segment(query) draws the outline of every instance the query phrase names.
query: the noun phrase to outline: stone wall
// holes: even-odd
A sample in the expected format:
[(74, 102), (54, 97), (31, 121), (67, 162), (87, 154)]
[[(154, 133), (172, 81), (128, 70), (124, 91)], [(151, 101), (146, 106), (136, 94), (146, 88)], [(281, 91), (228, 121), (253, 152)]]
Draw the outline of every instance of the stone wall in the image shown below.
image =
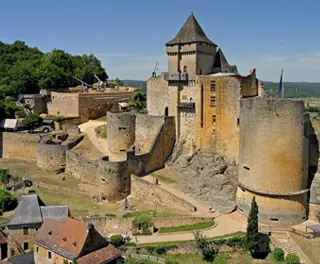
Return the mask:
[(77, 133), (79, 129), (78, 126), (78, 125), (83, 124), (83, 123), (88, 122), (88, 118), (82, 117), (77, 117), (79, 118), (69, 119), (71, 120), (66, 120), (59, 122), (55, 122), (55, 130), (60, 130), (66, 132), (75, 132)]
[(84, 135), (79, 134), (79, 136), (77, 136), (69, 137), (66, 141), (61, 144), (55, 144), (54, 142), (48, 143), (50, 142), (41, 142), (37, 144), (37, 157), (36, 155), (37, 162), (37, 166), (42, 169), (48, 171), (55, 171), (66, 165), (66, 151), (73, 148), (75, 146), (83, 139)]
[(240, 188), (237, 193), (237, 199), (238, 209), (247, 215), (253, 195), (256, 194), (256, 199), (259, 206), (260, 214), (259, 221), (276, 226), (298, 224), (306, 219), (307, 206), (308, 164), (308, 151), (309, 123), (305, 114), (303, 102), (285, 99), (280, 99), (256, 97), (254, 98), (241, 100), (240, 127), (239, 178), (239, 184)]
[(47, 104), (48, 115), (52, 115), (71, 116), (78, 117), (79, 115), (79, 99), (78, 94), (72, 93), (65, 93), (51, 92), (51, 98)]
[(11, 251), (14, 251), (14, 255), (17, 256), (17, 255), (21, 255), (21, 248), (23, 251), (24, 245), (24, 243), (28, 243), (29, 250), (24, 250), (24, 253), (27, 253), (33, 250), (33, 245), (35, 237), (39, 228), (40, 228), (41, 224), (37, 224), (39, 225), (29, 226), (28, 229), (28, 234), (24, 236), (24, 232), (22, 227), (10, 228), (11, 229), (6, 228), (6, 230), (9, 234), (8, 239), (8, 257), (12, 257)]
[[(132, 223), (132, 219), (123, 218), (107, 217), (89, 217), (87, 218), (82, 218), (81, 220), (89, 224), (89, 223), (93, 224), (96, 230), (103, 236), (118, 235), (125, 232), (130, 232), (132, 228), (131, 221)], [(118, 229), (114, 229), (114, 225), (118, 227)]]
[(108, 147), (111, 152), (116, 153), (127, 150), (134, 145), (135, 140), (136, 120), (136, 116), (128, 113), (115, 113), (107, 112), (107, 121), (108, 119), (107, 128), (107, 137)]
[(110, 91), (103, 93), (69, 93), (51, 92), (51, 99), (47, 104), (48, 114), (55, 115), (80, 117), (85, 117), (89, 119), (94, 119), (103, 116), (107, 111), (111, 111), (118, 112), (119, 108), (118, 104), (119, 100), (128, 102), (131, 96), (133, 89), (129, 89), (126, 91)]
[(135, 141), (136, 153), (143, 154), (150, 152), (151, 148), (156, 137), (157, 137), (160, 130), (164, 123), (164, 118), (159, 116), (151, 116), (143, 114), (137, 114), (136, 117)]
[(0, 157), (14, 159), (29, 161), (36, 161), (36, 146), (40, 139), (39, 135), (34, 134), (22, 133), (0, 132)]

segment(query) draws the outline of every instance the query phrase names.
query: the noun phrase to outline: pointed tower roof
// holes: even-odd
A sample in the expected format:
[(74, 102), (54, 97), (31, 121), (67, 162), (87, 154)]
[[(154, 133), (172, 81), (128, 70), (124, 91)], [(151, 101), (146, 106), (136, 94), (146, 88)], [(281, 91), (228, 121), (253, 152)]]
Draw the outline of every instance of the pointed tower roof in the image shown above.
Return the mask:
[(165, 44), (168, 45), (173, 45), (190, 43), (201, 42), (206, 43), (217, 46), (215, 43), (214, 43), (209, 39), (207, 37), (203, 30), (194, 16), (193, 11), (175, 38)]
[(225, 56), (220, 48), (219, 48), (215, 56), (214, 63), (213, 67), (220, 67), (229, 66), (229, 64)]

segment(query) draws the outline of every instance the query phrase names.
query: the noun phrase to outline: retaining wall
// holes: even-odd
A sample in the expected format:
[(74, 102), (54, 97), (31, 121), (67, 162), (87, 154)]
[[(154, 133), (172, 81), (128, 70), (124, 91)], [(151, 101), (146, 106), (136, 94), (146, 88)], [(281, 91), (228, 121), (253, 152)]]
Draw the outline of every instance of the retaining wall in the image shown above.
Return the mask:
[(0, 132), (0, 157), (20, 160), (31, 161), (36, 161), (36, 146), (40, 139), (39, 135), (26, 133), (18, 133), (4, 132)]

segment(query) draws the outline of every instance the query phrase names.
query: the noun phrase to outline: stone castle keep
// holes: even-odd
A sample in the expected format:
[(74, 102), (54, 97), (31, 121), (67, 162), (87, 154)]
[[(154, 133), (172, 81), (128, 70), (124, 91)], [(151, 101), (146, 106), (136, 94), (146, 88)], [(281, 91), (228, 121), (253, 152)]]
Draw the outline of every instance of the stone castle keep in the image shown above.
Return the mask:
[[(131, 191), (131, 174), (142, 176), (165, 167), (170, 157), (203, 153), (221, 157), (234, 167), (238, 166), (238, 175), (235, 179), (232, 204), (237, 205), (237, 210), (247, 216), (254, 196), (259, 206), (259, 221), (272, 226), (286, 226), (300, 223), (320, 212), (320, 175), (315, 176), (310, 172), (318, 167), (319, 146), (302, 101), (265, 97), (262, 81), (257, 79), (255, 68), (246, 76), (240, 75), (236, 66), (229, 64), (222, 50), (206, 36), (193, 14), (191, 14), (175, 38), (165, 44), (168, 57), (168, 72), (150, 77), (147, 82), (147, 114), (116, 113), (111, 105), (116, 105), (122, 99), (130, 95), (130, 91), (105, 94), (109, 99), (110, 108), (104, 104), (99, 94), (74, 94), (51, 93), (51, 103), (37, 104), (37, 110), (44, 106), (50, 112), (72, 113), (73, 116), (92, 118), (107, 110), (107, 123), (104, 128), (108, 151), (102, 156), (95, 155), (87, 145), (80, 151), (81, 147), (88, 139), (86, 135), (80, 134), (57, 135), (56, 138), (41, 138), (37, 135), (18, 133), (0, 133), (1, 156), (37, 162), (38, 167), (45, 170), (55, 171), (63, 165), (68, 173), (83, 181), (97, 186), (97, 197), (111, 201), (118, 201), (127, 197)], [(30, 97), (26, 96), (23, 100), (32, 105), (35, 99), (42, 101), (43, 96)], [(222, 169), (217, 175), (223, 176)]]
[[(164, 116), (175, 116), (177, 144), (183, 151), (191, 154), (197, 151), (216, 153), (236, 162), (238, 166), (238, 189), (236, 197), (238, 210), (248, 216), (253, 196), (255, 196), (259, 207), (259, 220), (264, 223), (273, 226), (293, 225), (304, 221), (308, 218), (309, 206), (309, 141), (309, 117), (304, 108), (303, 102), (286, 99), (266, 98), (262, 82), (258, 80), (254, 68), (247, 77), (239, 75), (237, 67), (229, 64), (221, 49), (206, 36), (192, 13), (175, 38), (165, 44), (168, 57), (168, 73), (163, 73), (159, 76), (152, 76), (147, 83), (147, 106), (149, 115)], [(310, 212), (319, 211), (319, 205), (312, 204)], [(311, 193), (311, 197), (316, 196)]]

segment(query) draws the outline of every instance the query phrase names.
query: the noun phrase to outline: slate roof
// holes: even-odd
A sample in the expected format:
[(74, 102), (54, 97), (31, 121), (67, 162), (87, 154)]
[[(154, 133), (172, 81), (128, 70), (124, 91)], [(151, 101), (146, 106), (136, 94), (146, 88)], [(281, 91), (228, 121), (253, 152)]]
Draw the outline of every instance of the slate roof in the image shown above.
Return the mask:
[(32, 195), (23, 195), (19, 201), (13, 217), (7, 225), (9, 229), (13, 226), (19, 226), (37, 224), (42, 224), (43, 220), (48, 218), (57, 220), (62, 221), (66, 219), (69, 214), (69, 210), (67, 206), (46, 206), (36, 193)]
[(183, 44), (199, 42), (206, 43), (217, 46), (217, 45), (210, 40), (206, 35), (196, 19), (193, 14), (192, 12), (191, 14), (175, 38), (165, 44), (168, 45), (166, 46), (171, 45)]
[(69, 210), (68, 206), (41, 206), (40, 208), (41, 210), (43, 221), (46, 219), (51, 219), (59, 221), (63, 221), (67, 218), (69, 214)]
[(116, 248), (110, 244), (106, 247), (104, 247), (98, 250), (84, 256), (78, 259), (77, 258), (77, 263), (80, 264), (104, 264), (109, 262), (120, 257), (121, 257), (121, 252)]
[(10, 228), (10, 226), (20, 225), (33, 224), (38, 224), (43, 222), (40, 207), (40, 205), (45, 205), (36, 194), (34, 195), (23, 195), (19, 201), (14, 215), (10, 222), (6, 225)]
[(214, 63), (213, 67), (223, 67), (230, 66), (225, 56), (220, 48), (219, 48), (216, 54), (214, 59)]
[(11, 258), (4, 262), (0, 262), (2, 263), (7, 264), (34, 264), (34, 254), (33, 252), (29, 252), (29, 253), (14, 257)]

